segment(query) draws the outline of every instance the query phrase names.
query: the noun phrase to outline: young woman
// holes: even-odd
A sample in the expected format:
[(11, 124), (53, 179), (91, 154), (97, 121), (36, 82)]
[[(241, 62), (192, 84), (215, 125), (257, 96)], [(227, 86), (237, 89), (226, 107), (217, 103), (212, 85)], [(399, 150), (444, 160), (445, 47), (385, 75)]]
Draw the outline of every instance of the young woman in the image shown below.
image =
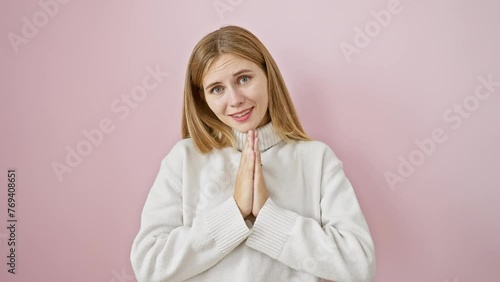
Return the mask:
[(265, 46), (250, 31), (234, 26), (227, 26), (206, 35), (195, 47), (189, 60), (186, 76), (182, 122), (182, 140), (175, 145), (161, 163), (160, 170), (147, 198), (142, 214), (141, 228), (132, 246), (131, 261), (138, 281), (319, 281), (323, 279), (338, 281), (371, 281), (374, 275), (375, 261), (373, 241), (352, 187), (343, 170), (342, 163), (325, 143), (311, 140), (303, 130), (278, 67)]

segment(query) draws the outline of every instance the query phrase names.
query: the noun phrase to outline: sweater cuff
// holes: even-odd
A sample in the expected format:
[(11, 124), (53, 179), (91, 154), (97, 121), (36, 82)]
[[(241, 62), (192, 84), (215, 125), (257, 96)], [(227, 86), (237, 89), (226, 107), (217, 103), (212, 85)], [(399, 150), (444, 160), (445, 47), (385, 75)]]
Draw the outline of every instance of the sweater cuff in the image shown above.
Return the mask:
[(277, 206), (269, 197), (259, 212), (254, 224), (252, 232), (246, 241), (246, 245), (271, 257), (277, 259), (281, 253), (289, 237), (296, 222), (298, 215), (295, 213)]
[(223, 254), (227, 254), (228, 253), (242, 242), (251, 232), (244, 220), (238, 207), (233, 197), (231, 197), (205, 214), (204, 218), (210, 234)]

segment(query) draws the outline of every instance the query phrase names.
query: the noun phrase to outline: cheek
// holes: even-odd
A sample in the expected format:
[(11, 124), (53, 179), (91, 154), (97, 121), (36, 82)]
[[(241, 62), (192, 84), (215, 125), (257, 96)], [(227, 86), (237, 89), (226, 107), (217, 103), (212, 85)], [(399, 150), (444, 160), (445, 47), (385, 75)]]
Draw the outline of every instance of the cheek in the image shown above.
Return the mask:
[(223, 114), (225, 110), (223, 99), (214, 99), (207, 103), (208, 104), (210, 109), (217, 115)]
[(257, 103), (263, 103), (266, 98), (266, 88), (264, 88), (260, 85), (254, 85), (256, 86), (252, 87), (246, 91), (246, 97), (251, 100)]
[(259, 103), (263, 105), (267, 105), (268, 104), (268, 100), (269, 98), (268, 93), (266, 88), (262, 88), (264, 89), (260, 89), (258, 97), (259, 101)]

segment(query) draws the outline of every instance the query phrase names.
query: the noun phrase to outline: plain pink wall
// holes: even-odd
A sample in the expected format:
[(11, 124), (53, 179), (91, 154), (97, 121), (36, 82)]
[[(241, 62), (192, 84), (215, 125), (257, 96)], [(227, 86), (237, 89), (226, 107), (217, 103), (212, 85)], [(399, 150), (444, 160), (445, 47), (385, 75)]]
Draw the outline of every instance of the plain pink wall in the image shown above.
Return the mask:
[[(346, 173), (352, 182), (375, 241), (377, 260), (376, 281), (498, 281), (500, 192), (500, 54), (498, 1), (412, 1), (408, 0), (344, 1), (262, 1), (228, 0), (212, 1), (68, 1), (43, 0), (39, 1), (3, 1), (0, 5), (1, 95), (0, 128), (1, 132), (0, 181), (0, 226), (7, 226), (7, 168), (17, 169), (17, 275), (7, 274), (7, 228), (0, 227), (0, 281), (134, 281), (129, 260), (130, 247), (139, 227), (140, 215), (146, 196), (159, 169), (159, 162), (180, 137), (181, 102), (186, 63), (193, 47), (202, 36), (225, 24), (238, 24), (254, 32), (270, 50), (280, 67), (306, 130), (313, 137), (329, 144), (345, 164)], [(55, 162), (66, 165), (67, 146), (87, 154), (59, 179), (52, 166)], [(94, 132), (101, 124), (106, 132), (90, 148), (83, 131)], [(119, 99), (132, 93), (141, 99), (131, 107)], [(144, 78), (156, 85), (140, 97)], [(162, 74), (155, 80), (149, 76), (157, 67)], [(397, 181), (391, 184), (385, 177), (390, 174)], [(493, 80), (487, 88), (482, 80)]]

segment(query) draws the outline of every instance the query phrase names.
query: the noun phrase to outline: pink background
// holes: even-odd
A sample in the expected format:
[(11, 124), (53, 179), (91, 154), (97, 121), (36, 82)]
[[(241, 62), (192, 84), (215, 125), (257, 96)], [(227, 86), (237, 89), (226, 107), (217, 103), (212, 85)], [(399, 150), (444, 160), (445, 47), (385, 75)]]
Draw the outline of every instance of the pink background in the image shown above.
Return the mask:
[[(344, 163), (346, 172), (354, 187), (375, 242), (377, 261), (376, 281), (497, 281), (500, 258), (500, 188), (500, 86), (493, 87), (490, 96), (482, 100), (474, 99), (475, 88), (482, 87), (478, 77), (500, 81), (499, 1), (471, 1), (401, 1), (390, 21), (381, 26), (375, 23), (373, 14), (392, 5), (390, 0), (362, 1), (262, 1), (230, 0), (212, 1), (72, 1), (47, 8), (53, 14), (44, 18), (44, 8), (36, 1), (4, 1), (0, 4), (1, 96), (0, 127), (1, 133), (0, 184), (0, 281), (135, 281), (129, 260), (130, 247), (139, 227), (141, 209), (158, 170), (160, 161), (180, 137), (181, 103), (186, 64), (191, 50), (203, 35), (226, 24), (241, 25), (256, 34), (270, 50), (281, 69), (306, 131), (313, 137), (330, 145)], [(109, 119), (114, 129), (103, 137), (71, 172), (64, 173), (60, 182), (52, 167), (53, 162), (65, 164), (66, 146), (73, 148), (87, 139), (81, 131), (97, 129), (102, 119)], [(7, 168), (17, 169), (17, 275), (7, 274)], [(129, 95), (158, 64), (160, 71), (170, 73), (125, 117), (111, 108), (124, 95)], [(420, 164), (391, 188), (384, 175), (387, 171), (397, 174), (402, 159), (411, 157)], [(419, 153), (415, 140), (432, 139), (434, 130), (442, 130), (446, 138), (426, 155)], [(10, 43), (9, 32), (23, 37), (23, 17), (33, 23), (33, 16), (41, 27), (18, 45)], [(373, 36), (363, 45), (355, 29), (368, 27)], [(342, 44), (363, 47), (351, 56), (343, 55)], [(465, 102), (469, 104), (463, 119), (453, 108)], [(213, 4), (225, 3), (230, 9), (219, 15)], [(446, 113), (456, 121), (444, 120)]]

